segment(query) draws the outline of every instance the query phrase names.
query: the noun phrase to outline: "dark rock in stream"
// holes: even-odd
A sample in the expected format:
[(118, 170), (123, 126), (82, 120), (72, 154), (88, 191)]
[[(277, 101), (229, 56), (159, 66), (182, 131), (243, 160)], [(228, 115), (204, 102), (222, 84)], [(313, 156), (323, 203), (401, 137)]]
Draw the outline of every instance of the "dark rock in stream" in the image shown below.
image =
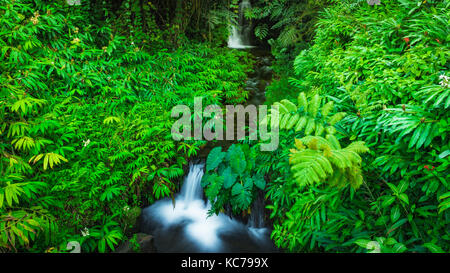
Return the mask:
[(143, 233), (137, 233), (130, 239), (123, 243), (117, 248), (115, 252), (118, 253), (156, 253), (156, 249), (154, 245), (154, 236)]
[(273, 69), (269, 66), (264, 66), (260, 68), (260, 78), (263, 79), (270, 79), (272, 75)]
[(271, 58), (269, 57), (261, 57), (260, 59), (263, 66), (271, 66)]
[(257, 79), (248, 79), (246, 82), (246, 87), (256, 88), (258, 86), (259, 82), (259, 80)]

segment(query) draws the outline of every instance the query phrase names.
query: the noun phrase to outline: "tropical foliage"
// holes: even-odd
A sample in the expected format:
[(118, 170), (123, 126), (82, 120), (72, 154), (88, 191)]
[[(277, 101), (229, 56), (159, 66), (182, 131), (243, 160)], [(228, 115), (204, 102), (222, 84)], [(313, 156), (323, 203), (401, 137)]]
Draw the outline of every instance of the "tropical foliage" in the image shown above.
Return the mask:
[(450, 115), (449, 28), (450, 0), (407, 1), (382, 0), (379, 5), (371, 5), (365, 0), (274, 0), (254, 0), (244, 14), (252, 22), (255, 44), (272, 49), (274, 77), (265, 90), (266, 104), (277, 106), (263, 118), (262, 125), (276, 125), (279, 130), (279, 148), (272, 152), (263, 152), (260, 148), (264, 141), (247, 138), (224, 145), (216, 141), (212, 150), (201, 140), (173, 141), (171, 109), (177, 105), (194, 106), (194, 97), (203, 97), (203, 105), (245, 104), (252, 95), (245, 84), (256, 63), (252, 51), (225, 48), (229, 27), (237, 22), (240, 1), (182, 0), (163, 1), (109, 0), (70, 1), (20, 0), (0, 0), (0, 252), (68, 252), (75, 241), (80, 244), (82, 252), (110, 252), (136, 232), (141, 209), (162, 198), (175, 198), (189, 161), (207, 152), (202, 186), (211, 206), (210, 214), (226, 212), (246, 221), (251, 214), (254, 202), (264, 195), (266, 222), (272, 231), (271, 238), (277, 247), (287, 252), (450, 252), (449, 224), (450, 220)]
[[(279, 77), (267, 89), (267, 103), (278, 105), (280, 120), (280, 148), (272, 153), (260, 153), (256, 142), (247, 140), (256, 154), (257, 162), (254, 172), (265, 176), (267, 205), (273, 222), (272, 238), (277, 246), (289, 251), (378, 252), (448, 252), (450, 245), (448, 233), (449, 215), (449, 115), (448, 35), (449, 1), (381, 1), (381, 5), (369, 6), (366, 1), (340, 1), (331, 4), (319, 12), (313, 41), (292, 60), (290, 55), (297, 49), (278, 50), (279, 45), (272, 44), (272, 51), (277, 59), (275, 70)], [(292, 8), (287, 1), (278, 1), (270, 5), (267, 14), (279, 8), (278, 2)], [(264, 122), (270, 123), (272, 113)]]
[(248, 145), (235, 145), (233, 144), (226, 153), (221, 151), (221, 147), (216, 147), (209, 153), (206, 164), (206, 169), (207, 173), (202, 177), (202, 185), (205, 189), (205, 196), (214, 204), (211, 211), (217, 213), (229, 203), (234, 213), (238, 213), (242, 211), (249, 210), (252, 203), (255, 200), (257, 189), (264, 190), (266, 182), (263, 176), (252, 172), (256, 164), (254, 150), (250, 151)]
[[(300, 194), (285, 184), (291, 182), (274, 174), (278, 186), (293, 197), (281, 199), (282, 194), (272, 189), (269, 182), (267, 197), (272, 199), (272, 216), (276, 221), (273, 237), (277, 244), (292, 251), (306, 250), (315, 251), (421, 252), (425, 251), (440, 252), (449, 251), (448, 222), (449, 163), (448, 66), (449, 53), (448, 40), (449, 1), (443, 1), (382, 1), (381, 5), (370, 6), (364, 1), (342, 1), (326, 8), (320, 14), (312, 46), (300, 52), (293, 63), (294, 74), (288, 80), (292, 87), (307, 94), (321, 94), (333, 101), (338, 111), (347, 113), (344, 119), (336, 125), (339, 142), (355, 141), (343, 151), (362, 140), (371, 151), (361, 161), (354, 155), (355, 163), (362, 162), (352, 175), (360, 171), (363, 178), (354, 179), (350, 176), (343, 180), (351, 185), (353, 181), (358, 181), (355, 185), (362, 185), (361, 189), (310, 186), (308, 190)], [(311, 175), (306, 181), (317, 183), (322, 176), (332, 186), (332, 177), (326, 176), (327, 164), (322, 158), (309, 165)], [(297, 143), (297, 149), (292, 156), (325, 154), (326, 149), (305, 145), (311, 138)], [(301, 177), (308, 171), (300, 167), (293, 172)], [(278, 98), (284, 96), (273, 90), (270, 95)], [(286, 94), (287, 99), (295, 99), (291, 92)], [(284, 217), (279, 216), (283, 210), (287, 211)], [(326, 143), (319, 138), (317, 143)]]
[[(124, 36), (114, 29), (122, 25), (105, 24), (98, 26), (84, 22), (90, 8), (85, 6), (67, 8), (65, 3), (53, 3), (3, 0), (0, 9), (0, 71), (1, 122), (0, 169), (0, 251), (64, 251), (66, 242), (79, 241), (83, 251), (112, 251), (136, 224), (139, 208), (160, 198), (173, 195), (178, 188), (179, 179), (183, 174), (183, 167), (189, 158), (197, 154), (201, 142), (173, 142), (170, 130), (173, 121), (170, 116), (170, 109), (177, 104), (191, 105), (193, 96), (203, 96), (205, 103), (214, 104), (243, 102), (248, 94), (243, 88), (250, 61), (245, 52), (234, 52), (219, 48), (211, 48), (206, 44), (187, 44), (169, 51), (153, 40), (140, 40), (144, 33), (130, 33)], [(153, 35), (165, 35), (162, 30), (146, 29)], [(153, 51), (146, 50), (154, 44)]]

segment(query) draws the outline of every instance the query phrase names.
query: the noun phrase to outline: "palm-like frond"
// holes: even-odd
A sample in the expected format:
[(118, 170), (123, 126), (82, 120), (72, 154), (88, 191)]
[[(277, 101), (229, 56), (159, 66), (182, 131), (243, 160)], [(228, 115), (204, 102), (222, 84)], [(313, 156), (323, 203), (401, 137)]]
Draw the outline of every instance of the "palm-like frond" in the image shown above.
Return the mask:
[[(354, 142), (345, 148), (341, 149), (338, 141), (315, 136), (308, 136), (296, 141), (296, 149), (292, 149), (290, 156), (291, 171), (295, 179), (301, 188), (310, 185), (325, 183), (326, 182), (331, 185), (341, 187), (350, 185), (354, 188), (358, 188), (363, 182), (360, 165), (362, 160), (359, 154), (365, 153), (369, 151), (363, 142)], [(338, 145), (331, 143), (337, 141)]]

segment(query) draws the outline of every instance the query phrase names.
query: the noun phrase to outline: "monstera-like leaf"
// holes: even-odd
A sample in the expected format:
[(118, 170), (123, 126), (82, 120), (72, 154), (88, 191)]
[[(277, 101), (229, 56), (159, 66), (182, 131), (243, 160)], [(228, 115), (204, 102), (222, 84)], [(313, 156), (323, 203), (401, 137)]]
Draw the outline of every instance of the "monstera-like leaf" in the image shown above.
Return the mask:
[(252, 193), (253, 181), (249, 178), (247, 178), (244, 184), (238, 183), (235, 184), (232, 189), (233, 202), (235, 207), (238, 207), (244, 209), (248, 208), (250, 206), (252, 199)]
[(206, 188), (205, 193), (206, 197), (211, 200), (212, 199), (217, 196), (224, 182), (224, 177), (220, 176), (217, 175), (217, 174), (213, 174), (209, 176), (208, 177), (208, 181), (207, 179), (209, 186)]

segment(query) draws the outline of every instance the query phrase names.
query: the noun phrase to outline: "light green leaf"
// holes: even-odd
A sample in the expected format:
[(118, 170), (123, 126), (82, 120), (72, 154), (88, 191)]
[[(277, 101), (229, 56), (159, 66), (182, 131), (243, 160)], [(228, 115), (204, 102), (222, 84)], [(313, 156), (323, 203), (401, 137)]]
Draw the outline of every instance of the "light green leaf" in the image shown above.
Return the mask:
[(222, 152), (222, 147), (218, 146), (220, 147), (216, 147), (213, 149), (211, 151), (208, 155), (206, 165), (206, 171), (210, 171), (218, 167), (219, 165), (222, 161), (226, 154), (227, 153)]
[(399, 206), (398, 205), (394, 207), (391, 210), (391, 221), (394, 223), (399, 219), (401, 215)]
[(433, 243), (425, 243), (423, 246), (425, 247), (433, 253), (445, 253), (445, 252), (442, 248), (438, 246)]
[(404, 193), (403, 193), (398, 196), (400, 200), (404, 201), (406, 204), (409, 204), (409, 200), (408, 196)]

